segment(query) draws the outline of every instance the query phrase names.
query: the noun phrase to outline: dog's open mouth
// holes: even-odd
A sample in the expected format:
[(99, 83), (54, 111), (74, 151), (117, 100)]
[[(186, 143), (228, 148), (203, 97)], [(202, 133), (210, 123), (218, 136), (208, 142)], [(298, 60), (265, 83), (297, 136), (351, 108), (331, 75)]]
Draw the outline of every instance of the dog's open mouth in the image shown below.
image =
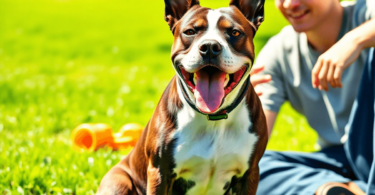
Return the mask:
[(213, 66), (206, 66), (200, 69), (194, 73), (190, 73), (185, 70), (182, 66), (179, 66), (179, 69), (183, 78), (191, 91), (194, 95), (196, 100), (196, 106), (201, 112), (209, 114), (217, 111), (226, 95), (230, 93), (238, 84), (241, 80), (243, 76), (246, 71), (247, 67), (245, 66), (233, 74), (229, 74)]

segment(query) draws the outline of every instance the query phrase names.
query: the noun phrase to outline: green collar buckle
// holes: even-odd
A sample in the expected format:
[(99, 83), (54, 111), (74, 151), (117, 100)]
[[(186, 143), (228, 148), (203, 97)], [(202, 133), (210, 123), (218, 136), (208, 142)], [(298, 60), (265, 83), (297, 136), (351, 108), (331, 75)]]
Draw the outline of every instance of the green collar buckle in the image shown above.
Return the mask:
[(207, 119), (211, 121), (215, 121), (219, 120), (226, 119), (228, 118), (228, 114), (226, 113), (222, 114), (214, 115), (207, 115)]

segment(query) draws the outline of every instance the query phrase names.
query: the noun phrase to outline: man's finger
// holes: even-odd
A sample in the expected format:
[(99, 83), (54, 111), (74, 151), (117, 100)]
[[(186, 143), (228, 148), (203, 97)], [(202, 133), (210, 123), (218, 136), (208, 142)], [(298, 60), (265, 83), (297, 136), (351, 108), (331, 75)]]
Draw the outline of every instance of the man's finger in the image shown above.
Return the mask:
[(327, 82), (327, 81), (328, 66), (330, 66), (326, 63), (324, 63), (321, 69), (318, 77), (319, 81), (319, 88), (320, 90), (324, 89), (324, 90), (328, 91)]
[(334, 73), (335, 69), (335, 68), (336, 67), (331, 64), (329, 67), (329, 69), (327, 75), (327, 80), (330, 85), (334, 88), (337, 87), (334, 79), (333, 78)]
[(264, 83), (266, 83), (272, 80), (272, 76), (270, 75), (254, 75), (250, 77), (251, 84), (254, 86), (252, 87), (254, 87), (259, 84)]
[(342, 67), (337, 67), (335, 70), (334, 75), (333, 77), (335, 81), (337, 84), (337, 86), (341, 88), (342, 87), (342, 83), (341, 81), (342, 77), (343, 69)]
[(260, 65), (260, 66), (253, 67), (250, 72), (250, 75), (254, 75), (264, 70), (265, 66), (264, 65)]
[(318, 77), (322, 67), (322, 60), (318, 59), (318, 60), (314, 67), (312, 71), (312, 84), (315, 89), (319, 84), (319, 79)]

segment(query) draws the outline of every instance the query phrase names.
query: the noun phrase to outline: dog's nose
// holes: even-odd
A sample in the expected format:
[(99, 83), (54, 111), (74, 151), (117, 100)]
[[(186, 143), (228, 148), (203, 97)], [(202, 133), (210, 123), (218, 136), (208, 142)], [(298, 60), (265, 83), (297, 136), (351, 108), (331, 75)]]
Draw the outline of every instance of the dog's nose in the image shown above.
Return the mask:
[(207, 56), (212, 57), (210, 58), (216, 57), (221, 53), (222, 49), (220, 43), (214, 40), (206, 40), (201, 43), (199, 47), (200, 54), (203, 56)]

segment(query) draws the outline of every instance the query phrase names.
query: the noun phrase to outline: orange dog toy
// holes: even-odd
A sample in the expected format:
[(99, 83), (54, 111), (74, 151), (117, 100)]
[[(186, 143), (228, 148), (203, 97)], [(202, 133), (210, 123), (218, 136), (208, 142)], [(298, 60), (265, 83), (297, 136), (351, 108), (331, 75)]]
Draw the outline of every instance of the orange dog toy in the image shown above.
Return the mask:
[(113, 133), (111, 128), (109, 125), (100, 123), (98, 124), (91, 124), (85, 123), (87, 124), (82, 124), (76, 127), (73, 131), (72, 135), (73, 147), (78, 150), (82, 150), (82, 149), (90, 151), (94, 151), (102, 147), (106, 146), (111, 148), (115, 150), (130, 147), (134, 147), (141, 134), (144, 128), (140, 125), (135, 123), (130, 123), (123, 126), (118, 133)]

